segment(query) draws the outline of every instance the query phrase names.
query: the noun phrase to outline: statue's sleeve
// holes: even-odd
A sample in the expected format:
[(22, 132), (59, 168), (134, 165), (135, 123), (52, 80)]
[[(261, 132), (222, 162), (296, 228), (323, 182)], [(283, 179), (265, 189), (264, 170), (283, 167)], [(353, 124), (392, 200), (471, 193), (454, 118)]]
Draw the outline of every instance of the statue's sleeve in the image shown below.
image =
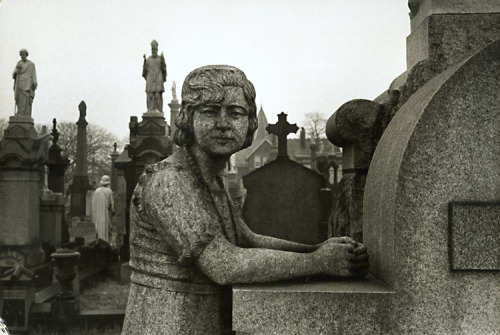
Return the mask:
[(16, 79), (17, 75), (17, 68), (19, 63), (20, 62), (16, 63), (16, 66), (14, 70), (12, 75), (13, 79)]
[(167, 76), (167, 70), (165, 58), (164, 57), (162, 53), (162, 60), (161, 64), (162, 68), (163, 80), (165, 83)]
[[(218, 234), (223, 233), (211, 200), (187, 172), (172, 167), (155, 172), (145, 172), (140, 178), (139, 184), (134, 193), (133, 202), (140, 217), (156, 228), (163, 238), (176, 254), (180, 263), (189, 264), (199, 256), (205, 248)], [(159, 165), (152, 165), (150, 169), (155, 169)]]

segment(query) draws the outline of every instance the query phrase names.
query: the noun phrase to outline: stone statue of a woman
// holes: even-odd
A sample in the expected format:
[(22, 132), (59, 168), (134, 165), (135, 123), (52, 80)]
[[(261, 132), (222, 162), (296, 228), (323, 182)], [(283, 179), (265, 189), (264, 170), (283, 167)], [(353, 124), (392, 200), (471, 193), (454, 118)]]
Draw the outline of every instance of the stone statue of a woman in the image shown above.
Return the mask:
[(156, 164), (147, 166), (135, 189), (131, 211), (131, 287), (122, 334), (231, 334), (231, 285), (238, 283), (253, 283), (270, 282), (316, 275), (326, 275), (340, 277), (361, 277), (368, 273), (368, 257), (366, 248), (347, 237), (332, 238), (319, 245), (306, 245), (255, 234), (245, 224), (239, 207), (232, 202), (224, 188), (221, 175), (231, 155), (251, 144), (257, 123), (254, 87), (241, 70), (230, 66), (206, 66), (195, 70), (187, 76), (182, 89), (182, 107), (176, 123), (175, 143), (181, 147), (175, 154)]

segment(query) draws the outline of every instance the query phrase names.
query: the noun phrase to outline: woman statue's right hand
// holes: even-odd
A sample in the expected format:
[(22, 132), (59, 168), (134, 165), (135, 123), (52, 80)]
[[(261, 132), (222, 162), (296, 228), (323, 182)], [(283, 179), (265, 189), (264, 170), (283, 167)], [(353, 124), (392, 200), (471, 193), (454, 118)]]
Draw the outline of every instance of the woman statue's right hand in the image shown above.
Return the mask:
[(333, 239), (327, 241), (320, 246), (314, 253), (318, 260), (321, 273), (329, 276), (342, 277), (364, 277), (368, 272), (368, 255), (366, 247), (358, 243), (339, 243)]

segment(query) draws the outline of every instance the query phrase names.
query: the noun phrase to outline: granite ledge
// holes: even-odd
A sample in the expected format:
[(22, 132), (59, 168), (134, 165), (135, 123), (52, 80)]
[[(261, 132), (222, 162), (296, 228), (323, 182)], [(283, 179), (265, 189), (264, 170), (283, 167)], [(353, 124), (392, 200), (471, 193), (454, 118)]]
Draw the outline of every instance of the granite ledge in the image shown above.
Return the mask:
[(334, 332), (341, 334), (367, 334), (382, 333), (386, 327), (387, 314), (391, 306), (395, 292), (372, 277), (361, 280), (312, 281), (306, 282), (289, 282), (254, 285), (237, 285), (233, 287), (233, 330), (241, 334), (326, 334)]

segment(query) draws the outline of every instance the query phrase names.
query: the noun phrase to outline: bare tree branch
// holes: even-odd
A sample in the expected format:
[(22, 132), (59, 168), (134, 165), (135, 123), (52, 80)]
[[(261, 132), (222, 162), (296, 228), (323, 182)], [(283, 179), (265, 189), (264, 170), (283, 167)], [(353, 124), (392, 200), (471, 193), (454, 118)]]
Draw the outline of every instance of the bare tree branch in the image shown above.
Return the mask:
[(309, 136), (316, 141), (320, 138), (326, 138), (325, 131), (327, 119), (323, 113), (315, 112), (310, 112), (305, 114), (304, 127)]
[(2, 140), (4, 135), (4, 131), (5, 131), (8, 125), (8, 122), (6, 118), (0, 118), (0, 141)]
[[(111, 160), (110, 156), (114, 149), (112, 145), (116, 142), (120, 144), (117, 136), (113, 134), (103, 127), (93, 124), (88, 124), (87, 129), (87, 150), (86, 154), (88, 165), (88, 173), (90, 182), (97, 180), (104, 174), (111, 175)], [(71, 184), (73, 178), (76, 162), (77, 140), (77, 127), (76, 123), (70, 122), (57, 122), (57, 128), (60, 135), (57, 143), (63, 151), (63, 155), (67, 157), (70, 161), (70, 165), (66, 171), (65, 176), (65, 183)], [(92, 173), (95, 180), (92, 180)]]

